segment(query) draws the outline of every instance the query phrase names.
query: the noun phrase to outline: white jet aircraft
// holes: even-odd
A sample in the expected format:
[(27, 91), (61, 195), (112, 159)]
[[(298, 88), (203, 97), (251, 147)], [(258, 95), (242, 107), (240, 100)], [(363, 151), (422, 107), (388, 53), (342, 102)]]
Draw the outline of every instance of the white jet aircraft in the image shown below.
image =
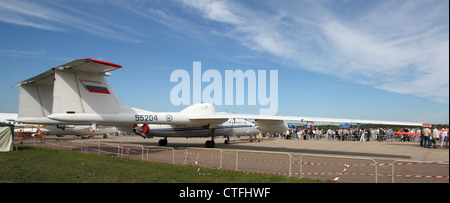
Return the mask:
[(18, 119), (18, 114), (14, 113), (0, 113), (0, 122), (14, 124), (15, 127), (13, 132), (17, 133), (21, 132), (25, 133), (29, 133), (33, 135), (37, 134), (39, 130), (47, 135), (54, 135), (58, 137), (62, 137), (66, 135), (86, 136), (101, 135), (105, 137), (109, 134), (120, 132), (114, 127), (108, 126), (104, 126), (99, 128), (94, 131), (92, 130), (90, 125), (42, 125), (35, 123), (33, 123), (38, 125), (21, 124), (14, 121)]
[[(210, 148), (215, 147), (214, 136), (224, 136), (256, 134), (260, 132), (273, 133), (284, 133), (288, 128), (285, 121), (316, 122), (341, 123), (361, 123), (409, 126), (422, 126), (422, 123), (347, 119), (259, 115), (241, 114), (233, 114), (222, 112), (216, 112), (214, 106), (208, 103), (194, 104), (179, 112), (155, 112), (129, 107), (123, 104), (104, 77), (112, 75), (108, 72), (121, 68), (122, 66), (108, 62), (86, 58), (72, 61), (49, 70), (43, 73), (14, 85), (20, 87), (19, 104), (19, 117), (16, 121), (26, 123), (50, 124), (59, 125), (72, 125), (76, 124), (91, 125), (91, 129), (96, 129), (98, 125), (110, 125), (117, 126), (121, 131), (134, 132), (144, 137), (164, 137), (158, 144), (167, 146), (167, 137), (211, 137), (211, 141), (206, 141), (205, 145)], [(254, 124), (246, 119), (254, 120)]]

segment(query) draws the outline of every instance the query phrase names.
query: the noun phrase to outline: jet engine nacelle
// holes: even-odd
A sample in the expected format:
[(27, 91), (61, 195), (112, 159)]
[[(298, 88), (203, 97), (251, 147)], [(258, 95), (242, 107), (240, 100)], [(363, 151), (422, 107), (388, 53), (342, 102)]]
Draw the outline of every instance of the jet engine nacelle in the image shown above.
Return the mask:
[(288, 128), (287, 124), (282, 120), (256, 120), (255, 123), (256, 128), (261, 131), (263, 132), (270, 133), (281, 133), (285, 132)]
[(63, 125), (57, 125), (55, 126), (59, 129), (65, 130), (65, 127), (67, 126)]
[(134, 133), (139, 135), (145, 138), (153, 138), (153, 135), (150, 134), (150, 128), (148, 124), (135, 124), (133, 127), (133, 131)]

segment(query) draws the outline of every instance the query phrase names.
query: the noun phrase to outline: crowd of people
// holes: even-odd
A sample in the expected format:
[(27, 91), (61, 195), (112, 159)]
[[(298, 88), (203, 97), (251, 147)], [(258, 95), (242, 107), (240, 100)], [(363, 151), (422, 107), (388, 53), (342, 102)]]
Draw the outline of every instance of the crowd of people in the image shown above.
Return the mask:
[(438, 143), (440, 143), (440, 147), (443, 147), (445, 142), (445, 146), (448, 147), (449, 138), (448, 135), (449, 130), (448, 128), (444, 128), (439, 130), (436, 126), (431, 127), (434, 129), (427, 128), (429, 127), (424, 127), (421, 133), (420, 147), (421, 146), (422, 146), (426, 148), (431, 148), (432, 143), (433, 144), (433, 148), (437, 148)]
[(396, 130), (384, 128), (370, 128), (366, 129), (362, 128), (359, 129), (355, 128), (323, 129), (318, 128), (312, 129), (290, 128), (284, 135), (284, 139), (291, 139), (314, 140), (324, 139), (342, 141), (359, 141), (364, 142), (377, 141), (382, 142), (388, 140), (392, 141), (395, 140), (406, 142), (419, 142), (422, 147), (430, 148), (432, 143), (435, 149), (439, 145), (442, 147), (448, 147), (449, 140), (448, 135), (448, 128), (437, 129), (437, 127), (433, 125), (432, 129), (426, 127), (422, 129), (418, 128), (405, 128)]

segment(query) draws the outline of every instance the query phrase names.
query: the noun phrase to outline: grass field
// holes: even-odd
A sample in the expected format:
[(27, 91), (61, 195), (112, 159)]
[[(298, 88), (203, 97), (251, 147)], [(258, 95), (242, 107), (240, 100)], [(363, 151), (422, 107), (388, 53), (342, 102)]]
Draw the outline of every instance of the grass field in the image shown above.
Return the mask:
[(303, 183), (320, 182), (320, 181), (290, 177), (270, 175), (248, 174), (202, 168), (200, 172), (209, 175), (199, 175), (195, 166), (177, 165), (105, 156), (62, 151), (28, 146), (19, 146), (19, 150), (5, 153), (0, 153), (0, 183)]

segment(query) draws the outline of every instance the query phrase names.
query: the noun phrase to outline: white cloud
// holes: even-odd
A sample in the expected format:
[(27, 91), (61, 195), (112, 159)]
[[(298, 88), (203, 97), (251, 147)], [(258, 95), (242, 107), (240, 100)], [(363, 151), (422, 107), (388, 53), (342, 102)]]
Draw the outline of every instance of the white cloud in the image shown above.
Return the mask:
[(233, 24), (236, 25), (243, 21), (242, 20), (230, 10), (229, 6), (223, 1), (215, 1), (201, 0), (193, 1), (187, 0), (183, 0), (184, 3), (189, 5), (190, 6), (197, 8), (201, 11), (205, 18), (216, 21)]
[(283, 13), (273, 16), (251, 10), (234, 3), (230, 1), (218, 1), (198, 0), (194, 1), (188, 0), (182, 0), (186, 5), (199, 11), (202, 17), (210, 21), (217, 22), (224, 25), (225, 29), (229, 26), (232, 28), (224, 32), (215, 32), (237, 40), (246, 46), (256, 51), (264, 51), (279, 57), (286, 58), (290, 58), (292, 53), (290, 45), (290, 41), (285, 39), (285, 36), (277, 31), (277, 27), (284, 15)]
[(436, 4), (432, 7), (433, 2), (408, 2), (382, 4), (360, 19), (353, 22), (332, 21), (323, 25), (325, 35), (335, 50), (339, 52), (335, 54), (340, 60), (335, 59), (340, 65), (336, 71), (342, 70), (352, 77), (360, 77), (369, 84), (377, 88), (397, 93), (410, 94), (430, 99), (442, 103), (448, 103), (449, 77), (449, 68), (448, 11), (443, 10), (443, 5)]
[(265, 2), (257, 5), (260, 9), (256, 9), (242, 2), (221, 1), (183, 0), (184, 4), (198, 13), (205, 19), (211, 22), (223, 24), (220, 26), (212, 26), (212, 29), (223, 29), (220, 33), (233, 39), (254, 50), (266, 52), (283, 59), (287, 59), (300, 68), (344, 78), (353, 78), (358, 82), (388, 91), (404, 94), (411, 94), (446, 104), (449, 100), (449, 20), (448, 1), (382, 1), (369, 5), (359, 5), (358, 1), (337, 2), (319, 1), (303, 1), (286, 4), (275, 2)]
[(45, 53), (45, 50), (31, 51), (26, 51), (10, 49), (6, 50), (4, 49), (0, 49), (0, 56), (16, 56), (20, 57), (25, 56), (37, 56), (41, 55)]
[[(327, 1), (262, 1), (180, 0), (174, 3), (163, 1), (164, 8), (152, 2), (140, 1), (121, 1), (101, 2), (81, 1), (76, 4), (90, 4), (85, 10), (72, 8), (69, 3), (61, 1), (16, 1), (0, 1), (0, 22), (3, 22), (58, 32), (78, 31), (129, 42), (140, 42), (135, 36), (145, 36), (147, 29), (135, 26), (131, 27), (121, 18), (114, 16), (116, 21), (109, 20), (110, 12), (102, 10), (101, 14), (93, 13), (91, 8), (104, 5), (122, 12), (133, 20), (150, 19), (168, 27), (177, 33), (168, 32), (171, 36), (181, 38), (187, 35), (195, 36), (198, 40), (206, 37), (205, 33), (224, 36), (234, 40), (254, 51), (271, 54), (291, 66), (347, 79), (388, 91), (404, 94), (410, 94), (430, 99), (444, 104), (449, 102), (449, 2), (440, 0), (402, 1)], [(170, 10), (171, 8), (186, 10)], [(177, 32), (184, 32), (182, 36)]]
[(40, 20), (50, 21), (54, 21), (50, 16), (54, 15), (54, 12), (50, 10), (43, 7), (38, 6), (24, 2), (18, 1), (0, 1), (0, 21), (13, 24), (32, 27), (40, 29), (56, 31), (63, 31), (66, 29), (56, 26), (48, 24), (50, 23), (43, 22)]
[(133, 30), (125, 26), (117, 24), (109, 19), (103, 19), (92, 14), (81, 10), (76, 10), (57, 1), (29, 1), (16, 0), (12, 1), (0, 1), (0, 22), (4, 22), (18, 25), (31, 27), (39, 29), (62, 32), (66, 32), (70, 30), (81, 31), (97, 35), (130, 42), (141, 42), (128, 36), (133, 32)]

